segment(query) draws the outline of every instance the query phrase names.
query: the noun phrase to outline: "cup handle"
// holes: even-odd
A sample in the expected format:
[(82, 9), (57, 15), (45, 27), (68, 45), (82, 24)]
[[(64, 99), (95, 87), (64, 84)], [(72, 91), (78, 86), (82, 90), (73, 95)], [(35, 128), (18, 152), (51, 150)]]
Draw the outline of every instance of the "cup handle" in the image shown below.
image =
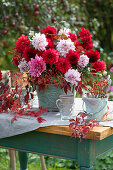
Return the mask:
[(61, 99), (57, 99), (56, 101), (56, 105), (58, 108), (59, 110), (61, 107), (61, 103), (62, 103)]

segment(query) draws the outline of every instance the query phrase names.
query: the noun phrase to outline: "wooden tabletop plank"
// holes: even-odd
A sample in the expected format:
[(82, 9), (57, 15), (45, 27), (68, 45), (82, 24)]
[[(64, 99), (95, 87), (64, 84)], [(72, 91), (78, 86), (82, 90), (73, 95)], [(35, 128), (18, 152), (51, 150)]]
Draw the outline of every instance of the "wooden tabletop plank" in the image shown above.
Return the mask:
[[(87, 138), (88, 139), (101, 140), (113, 134), (113, 128), (109, 127), (105, 127), (98, 126), (94, 127), (89, 133), (88, 131)], [(49, 126), (45, 127), (42, 127), (36, 130), (36, 131), (50, 133), (62, 135), (71, 136), (71, 135), (73, 131), (72, 129), (69, 129), (69, 126)]]

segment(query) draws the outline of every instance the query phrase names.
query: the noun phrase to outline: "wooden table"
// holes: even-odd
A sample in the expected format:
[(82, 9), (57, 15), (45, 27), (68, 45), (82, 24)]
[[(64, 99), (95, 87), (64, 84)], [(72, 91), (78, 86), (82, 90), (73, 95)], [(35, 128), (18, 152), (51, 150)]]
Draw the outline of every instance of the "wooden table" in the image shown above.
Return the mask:
[(54, 156), (62, 158), (69, 159), (76, 161), (78, 161), (81, 170), (93, 170), (93, 165), (97, 157), (113, 149), (113, 128), (107, 127), (95, 127), (88, 133), (87, 138), (88, 139), (83, 139), (80, 143), (79, 139), (72, 138), (70, 137), (73, 130), (71, 130), (66, 126), (50, 126), (48, 127), (40, 128), (34, 131), (29, 132), (11, 137), (0, 139), (0, 147), (4, 147), (5, 148), (19, 150), (19, 154), (20, 160), (21, 170), (26, 170), (27, 166), (27, 152), (29, 152), (46, 155)]

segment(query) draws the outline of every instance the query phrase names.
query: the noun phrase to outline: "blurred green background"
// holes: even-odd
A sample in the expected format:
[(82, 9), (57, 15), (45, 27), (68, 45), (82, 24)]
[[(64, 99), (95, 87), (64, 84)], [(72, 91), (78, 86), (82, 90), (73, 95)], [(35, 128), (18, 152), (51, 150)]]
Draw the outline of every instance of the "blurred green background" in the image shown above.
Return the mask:
[[(16, 69), (12, 62), (12, 58), (13, 56), (12, 52), (12, 48), (15, 47), (16, 39), (23, 34), (28, 35), (29, 31), (34, 31), (38, 32), (42, 30), (46, 26), (50, 25), (51, 26), (61, 27), (63, 26), (71, 28), (72, 32), (76, 31), (83, 27), (89, 29), (91, 33), (93, 41), (94, 49), (96, 49), (100, 52), (102, 60), (106, 61), (108, 73), (110, 68), (113, 67), (113, 0), (0, 0), (0, 70), (12, 70)], [(61, 170), (72, 169), (79, 169), (76, 162), (71, 161), (63, 160), (56, 158), (45, 157), (48, 169), (57, 169)], [(112, 170), (113, 158), (113, 152), (111, 152), (106, 155), (97, 159), (95, 166), (95, 170)], [(0, 170), (5, 170), (9, 168), (9, 158), (7, 150), (0, 149), (0, 159), (2, 160), (0, 164)], [(40, 163), (39, 156), (34, 154), (30, 154), (29, 163), (29, 169), (35, 170), (40, 169)], [(19, 163), (17, 157), (17, 170), (19, 169)], [(112, 81), (113, 79), (113, 75), (111, 75)]]
[(53, 26), (62, 27), (60, 26), (70, 27), (72, 31), (76, 31), (82, 27), (89, 29), (92, 35), (94, 46), (101, 54), (101, 58), (107, 62), (107, 66), (108, 70), (113, 64), (113, 0), (37, 0), (0, 0), (0, 69), (14, 69), (14, 65), (12, 63), (12, 53), (9, 53), (15, 45), (17, 38), (23, 34), (28, 35), (30, 30), (38, 32), (42, 30), (46, 26), (51, 25), (49, 26)]

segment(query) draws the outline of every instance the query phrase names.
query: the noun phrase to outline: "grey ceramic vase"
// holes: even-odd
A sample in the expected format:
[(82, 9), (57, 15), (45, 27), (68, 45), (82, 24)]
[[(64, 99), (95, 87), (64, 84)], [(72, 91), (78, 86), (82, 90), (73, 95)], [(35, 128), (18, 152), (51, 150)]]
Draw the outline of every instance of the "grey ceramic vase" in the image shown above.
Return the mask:
[(87, 113), (90, 113), (90, 116), (88, 116), (88, 119), (98, 119), (96, 120), (101, 121), (102, 118), (107, 110), (107, 106), (108, 98), (90, 98), (83, 96), (82, 99), (85, 105), (86, 109), (85, 109)]
[[(38, 97), (39, 107), (42, 106), (43, 108), (47, 108), (49, 112), (58, 112), (58, 109), (56, 105), (56, 101), (59, 97), (60, 95), (64, 95), (65, 93), (63, 89), (59, 88), (56, 87), (55, 84), (50, 84), (47, 89), (43, 90), (42, 89), (39, 93), (38, 89), (38, 85), (37, 84), (36, 89)], [(72, 96), (72, 92), (70, 91), (69, 90), (67, 94), (71, 94)]]

